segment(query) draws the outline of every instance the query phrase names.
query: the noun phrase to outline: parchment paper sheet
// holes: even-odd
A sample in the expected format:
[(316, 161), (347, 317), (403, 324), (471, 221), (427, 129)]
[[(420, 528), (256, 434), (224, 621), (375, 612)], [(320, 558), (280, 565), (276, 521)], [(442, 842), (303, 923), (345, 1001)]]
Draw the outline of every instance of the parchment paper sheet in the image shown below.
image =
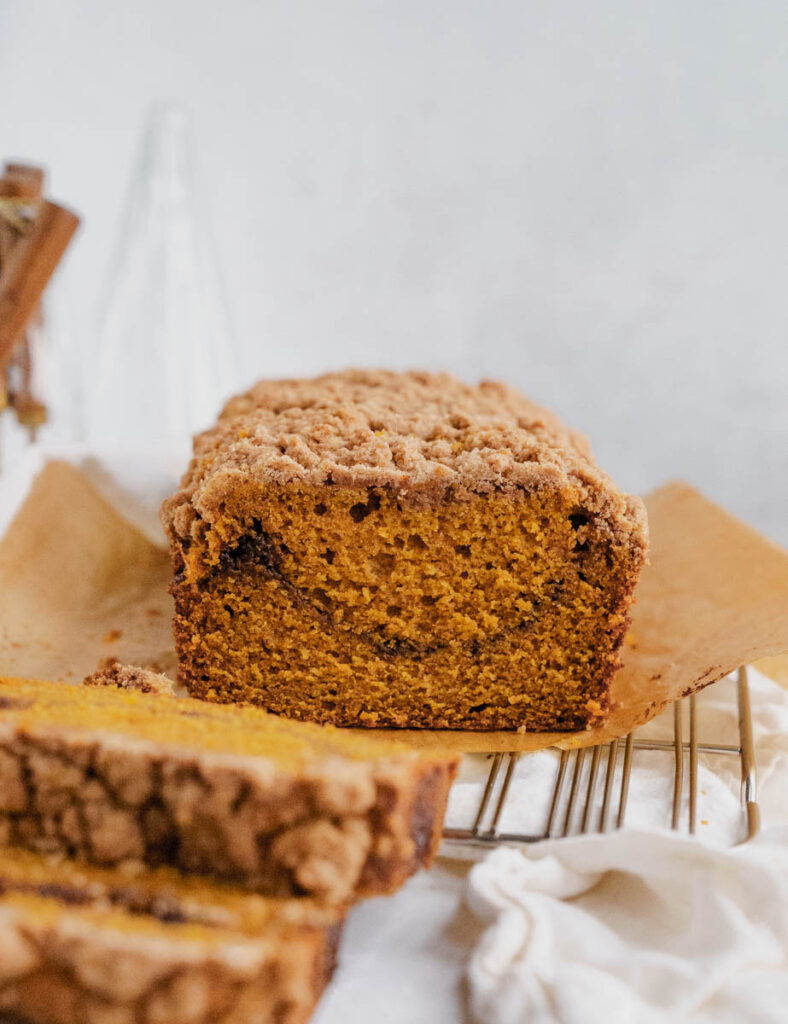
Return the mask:
[[(788, 653), (788, 554), (682, 483), (670, 483), (646, 497), (651, 533), (651, 565), (644, 571), (623, 656), (624, 665), (613, 683), (614, 706), (606, 726), (580, 733), (524, 734), (497, 732), (397, 731), (397, 736), (420, 747), (463, 751), (532, 750), (554, 745), (565, 747), (590, 745), (623, 735), (655, 715), (672, 701), (723, 677), (741, 664)], [(169, 556), (102, 499), (86, 477), (65, 462), (50, 462), (38, 476), (28, 498), (0, 544), (0, 675), (78, 681), (106, 658), (147, 665), (174, 676), (175, 660), (170, 629)], [(771, 662), (776, 677), (785, 672), (785, 662)]]
[(171, 630), (172, 603), (168, 593), (170, 562), (167, 552), (151, 543), (138, 529), (115, 512), (81, 472), (65, 462), (49, 462), (36, 478), (28, 497), (0, 543), (0, 674), (78, 682), (106, 658), (153, 666), (172, 675), (176, 665)]

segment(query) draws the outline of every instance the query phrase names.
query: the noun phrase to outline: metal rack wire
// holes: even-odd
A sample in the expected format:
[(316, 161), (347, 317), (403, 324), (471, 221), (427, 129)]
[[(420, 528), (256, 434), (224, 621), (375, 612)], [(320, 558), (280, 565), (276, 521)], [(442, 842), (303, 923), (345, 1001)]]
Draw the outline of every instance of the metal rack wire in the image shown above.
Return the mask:
[[(515, 752), (494, 754), (472, 824), (467, 828), (445, 828), (442, 836), (448, 841), (482, 847), (504, 844), (530, 843), (546, 839), (596, 831), (600, 833), (622, 828), (625, 823), (633, 759), (637, 751), (651, 750), (674, 751), (671, 824), (674, 831), (682, 828), (682, 802), (688, 775), (688, 810), (686, 826), (690, 834), (695, 834), (698, 821), (698, 758), (701, 753), (725, 755), (739, 758), (741, 774), (741, 799), (746, 841), (756, 835), (760, 827), (755, 758), (747, 668), (743, 666), (738, 670), (737, 689), (739, 745), (698, 743), (698, 714), (695, 694), (673, 704), (673, 740), (638, 739), (635, 732), (606, 744), (561, 751), (544, 830), (535, 834), (500, 831), (500, 826), (519, 758), (524, 755)], [(689, 738), (684, 740), (683, 704), (688, 704)], [(590, 766), (583, 784), (584, 769), (590, 754)], [(619, 759), (622, 763), (618, 784), (616, 778)]]

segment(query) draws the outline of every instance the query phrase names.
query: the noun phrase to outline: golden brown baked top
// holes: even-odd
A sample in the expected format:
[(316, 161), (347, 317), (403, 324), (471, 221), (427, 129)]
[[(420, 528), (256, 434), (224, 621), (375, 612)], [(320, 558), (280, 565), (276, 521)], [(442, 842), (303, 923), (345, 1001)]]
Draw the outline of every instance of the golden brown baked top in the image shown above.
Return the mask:
[(342, 762), (371, 762), (454, 761), (454, 757), (421, 755), (406, 745), (386, 738), (362, 736), (330, 727), (290, 721), (251, 707), (209, 704), (199, 700), (158, 695), (153, 696), (136, 691), (29, 680), (0, 678), (0, 738), (9, 731), (26, 735), (102, 735), (122, 748), (141, 744), (153, 752), (158, 748), (181, 748), (201, 753), (218, 754), (228, 759), (254, 759), (260, 772), (269, 764), (294, 772), (329, 769), (328, 774), (341, 775)]
[(501, 383), (486, 381), (471, 386), (446, 373), (349, 370), (311, 379), (263, 381), (228, 402), (216, 426), (195, 438), (194, 456), (178, 492), (163, 505), (162, 518), (172, 538), (188, 538), (195, 517), (210, 523), (217, 518), (228, 493), (251, 480), (263, 484), (297, 483), (358, 488), (385, 487), (414, 504), (428, 504), (497, 491), (514, 492), (545, 485), (574, 488), (586, 509), (606, 517), (614, 531), (645, 538), (645, 515), (641, 501), (622, 494), (595, 463), (585, 437), (564, 427), (555, 416)]

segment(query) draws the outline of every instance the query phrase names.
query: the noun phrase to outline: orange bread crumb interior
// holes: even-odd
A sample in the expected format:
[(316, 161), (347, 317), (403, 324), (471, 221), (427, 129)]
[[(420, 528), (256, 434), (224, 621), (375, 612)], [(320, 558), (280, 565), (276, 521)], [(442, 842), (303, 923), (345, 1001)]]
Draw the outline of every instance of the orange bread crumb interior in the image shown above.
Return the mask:
[(340, 725), (474, 729), (582, 729), (604, 720), (634, 588), (647, 553), (645, 516), (641, 501), (622, 494), (593, 461), (584, 439), (564, 428), (556, 418), (500, 384), (468, 386), (446, 375), (351, 371), (306, 381), (264, 382), (228, 404), (216, 427), (196, 440), (194, 458), (180, 490), (162, 507), (174, 561), (175, 632), (181, 676), (193, 695), (214, 701), (255, 703), (281, 716)]

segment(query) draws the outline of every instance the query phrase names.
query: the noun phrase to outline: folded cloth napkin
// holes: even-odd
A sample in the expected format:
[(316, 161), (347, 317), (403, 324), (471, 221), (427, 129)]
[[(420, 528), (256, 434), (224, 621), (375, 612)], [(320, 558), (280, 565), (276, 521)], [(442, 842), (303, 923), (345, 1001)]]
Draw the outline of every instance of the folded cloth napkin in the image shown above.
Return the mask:
[[(788, 799), (788, 694), (769, 679), (750, 670), (753, 717), (761, 787), (759, 796), (766, 821), (775, 823), (746, 845), (727, 845), (742, 832), (737, 759), (702, 758), (699, 773), (702, 840), (660, 827), (669, 807), (670, 775), (663, 754), (636, 754), (629, 815), (640, 826), (630, 831), (543, 841), (523, 849), (498, 848), (470, 871), (467, 904), (488, 927), (472, 955), (468, 974), (473, 1016), (485, 1024), (557, 1023), (566, 1024), (664, 1024), (678, 1022), (784, 1022), (788, 1017), (788, 823)], [(735, 696), (732, 681), (725, 680), (699, 697), (702, 727), (723, 742), (736, 742)], [(650, 729), (653, 736), (666, 726), (658, 721)], [(653, 758), (664, 758), (659, 773)]]

